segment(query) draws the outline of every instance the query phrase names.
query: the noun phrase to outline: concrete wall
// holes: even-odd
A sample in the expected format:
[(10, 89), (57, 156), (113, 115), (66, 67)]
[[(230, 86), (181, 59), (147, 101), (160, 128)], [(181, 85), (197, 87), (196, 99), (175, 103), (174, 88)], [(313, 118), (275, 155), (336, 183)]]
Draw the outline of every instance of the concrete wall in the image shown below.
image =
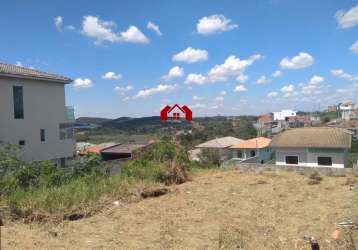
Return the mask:
[[(338, 149), (337, 150), (321, 149), (312, 150), (305, 148), (276, 148), (276, 165), (280, 165), (283, 166), (292, 164), (286, 164), (285, 159), (286, 156), (298, 156), (298, 166), (307, 167), (322, 167), (318, 165), (317, 161), (317, 157), (323, 157), (327, 156), (332, 158), (332, 166), (330, 167), (337, 168), (342, 168), (346, 165), (347, 159), (347, 151)], [(328, 166), (323, 166), (324, 168)]]
[[(1, 116), (0, 123), (0, 141), (18, 145), (20, 140), (25, 140), (26, 144), (23, 148), (23, 159), (28, 161), (37, 160), (46, 160), (64, 158), (73, 156), (75, 149), (75, 143), (74, 139), (59, 140), (59, 124), (68, 122), (66, 117), (65, 106), (65, 101), (64, 84), (35, 80), (9, 78), (5, 77), (0, 77), (0, 112)], [(23, 86), (24, 119), (14, 119), (13, 86)], [(46, 141), (41, 143), (40, 139), (40, 129), (46, 129)]]

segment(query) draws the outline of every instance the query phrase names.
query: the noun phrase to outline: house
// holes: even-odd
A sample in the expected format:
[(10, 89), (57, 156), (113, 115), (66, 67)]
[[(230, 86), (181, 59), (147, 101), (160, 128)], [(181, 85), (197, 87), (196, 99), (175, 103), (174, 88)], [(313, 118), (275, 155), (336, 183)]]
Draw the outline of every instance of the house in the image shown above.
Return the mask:
[(289, 117), (296, 116), (296, 111), (290, 110), (282, 110), (279, 112), (273, 112), (274, 120), (281, 121), (287, 120)]
[[(64, 166), (74, 155), (75, 151), (75, 141), (73, 135), (72, 122), (73, 124), (72, 110), (66, 109), (65, 102), (65, 85), (71, 83), (72, 79), (62, 76), (48, 73), (36, 70), (3, 63), (0, 63), (0, 142), (19, 145), (21, 149), (21, 153), (23, 160), (27, 161), (48, 160), (52, 160), (58, 165)], [(71, 113), (71, 117), (67, 116)]]
[(339, 117), (344, 120), (348, 120), (352, 118), (350, 117), (353, 116), (356, 114), (357, 106), (355, 103), (351, 102), (345, 102), (347, 103), (342, 103), (338, 104), (338, 109)]
[[(214, 139), (198, 145), (194, 147), (201, 150), (204, 149), (214, 150), (218, 150), (221, 156), (222, 160), (226, 160), (230, 158), (232, 154), (230, 149), (229, 148), (230, 146), (243, 142), (243, 141), (244, 140), (229, 136), (227, 137), (223, 137)], [(195, 153), (198, 155), (198, 152)]]
[(328, 112), (336, 112), (337, 110), (337, 106), (328, 106), (327, 111)]
[(192, 119), (192, 111), (185, 105), (184, 104), (181, 108), (178, 104), (173, 105), (172, 107), (168, 105), (161, 110), (160, 117), (161, 121), (167, 121), (169, 117), (170, 119), (174, 121), (178, 121), (181, 120), (182, 116), (188, 121), (191, 121)]
[(306, 128), (289, 129), (275, 136), (269, 146), (275, 150), (276, 165), (294, 165), (306, 167), (325, 167), (344, 168), (347, 164), (347, 155), (351, 145), (351, 133), (346, 130), (338, 128), (322, 127), (308, 127)]
[(272, 155), (271, 149), (269, 146), (271, 139), (263, 137), (258, 137), (256, 138), (255, 138), (243, 141), (230, 147), (232, 150), (233, 155), (233, 159), (236, 159), (240, 161), (240, 163), (263, 163), (267, 162), (271, 160), (271, 153)]
[(129, 144), (121, 144), (115, 145), (111, 147), (108, 147), (102, 150), (101, 151), (100, 153), (103, 159), (103, 160), (107, 160), (126, 159), (133, 158), (136, 156), (136, 152), (142, 151), (147, 149), (151, 147), (153, 143), (132, 144), (131, 144), (127, 143)]

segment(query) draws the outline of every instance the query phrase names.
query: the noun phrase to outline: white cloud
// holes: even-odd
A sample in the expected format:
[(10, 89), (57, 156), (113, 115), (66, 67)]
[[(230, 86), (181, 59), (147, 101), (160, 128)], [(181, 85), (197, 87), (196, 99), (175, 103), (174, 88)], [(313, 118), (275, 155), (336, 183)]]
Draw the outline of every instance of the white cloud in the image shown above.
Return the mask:
[(54, 18), (55, 25), (57, 30), (60, 31), (62, 31), (63, 21), (63, 20), (62, 16), (58, 16)]
[(87, 78), (81, 79), (83, 78), (77, 78), (76, 80), (75, 78), (74, 85), (72, 85), (76, 88), (80, 89), (81, 88), (91, 88), (93, 85), (91, 80)]
[(215, 98), (215, 101), (223, 102), (225, 98), (223, 96), (219, 96)]
[(238, 24), (231, 24), (231, 20), (227, 18), (223, 15), (212, 15), (210, 16), (206, 16), (200, 19), (197, 24), (197, 31), (199, 34), (208, 35), (229, 31), (233, 29), (238, 28)]
[(247, 91), (247, 89), (243, 84), (239, 84), (241, 85), (238, 85), (235, 87), (234, 92), (243, 92)]
[(226, 95), (228, 93), (224, 90), (223, 89), (220, 93), (220, 95)]
[(269, 92), (267, 96), (267, 97), (271, 98), (276, 97), (278, 96), (278, 92), (274, 91), (273, 92)]
[(148, 38), (135, 26), (131, 25), (125, 32), (121, 32), (121, 35), (120, 40), (123, 41), (133, 43), (145, 43), (145, 44), (150, 42)]
[(347, 10), (339, 10), (336, 14), (335, 16), (337, 20), (338, 24), (340, 28), (350, 28), (355, 26), (358, 25), (358, 4), (350, 9), (346, 11)]
[(162, 34), (160, 30), (159, 26), (149, 21), (147, 24), (147, 28), (153, 30), (158, 36), (162, 36)]
[(353, 44), (351, 45), (350, 50), (352, 53), (358, 54), (358, 40)]
[(193, 63), (202, 61), (206, 61), (208, 58), (208, 53), (206, 50), (196, 49), (191, 48), (193, 47), (188, 47), (188, 48), (174, 55), (172, 59), (174, 61), (178, 61), (182, 62)]
[(293, 95), (295, 90), (295, 89), (294, 85), (290, 84), (289, 85), (283, 86), (280, 90), (283, 94), (284, 92), (284, 97), (289, 97)]
[(264, 75), (263, 75), (255, 82), (258, 84), (263, 84), (270, 83), (272, 80), (268, 78)]
[(171, 68), (168, 73), (168, 74), (163, 76), (162, 78), (167, 81), (172, 79), (177, 78), (183, 77), (185, 73), (183, 68), (179, 67), (180, 66), (176, 66), (172, 68)]
[(324, 82), (324, 78), (323, 77), (318, 75), (314, 75), (314, 77), (313, 75), (309, 82), (310, 85), (316, 85), (321, 83)]
[(236, 80), (240, 83), (244, 83), (248, 80), (248, 76), (242, 73), (241, 73), (237, 76)]
[(194, 109), (204, 109), (208, 106), (206, 104), (198, 103), (194, 104), (189, 106), (191, 107), (189, 108)]
[(177, 85), (176, 84), (172, 85), (162, 84), (160, 84), (156, 86), (157, 87), (141, 90), (139, 91), (135, 97), (136, 98), (141, 98), (146, 97), (159, 93), (168, 93), (175, 90), (177, 87)]
[(185, 84), (193, 84), (202, 85), (208, 82), (208, 78), (205, 76), (201, 74), (192, 74), (192, 73), (188, 75), (185, 81)]
[(23, 67), (23, 65), (21, 61), (17, 61), (16, 64), (16, 66)]
[(313, 75), (307, 85), (304, 86), (303, 84), (302, 89), (302, 94), (309, 94), (309, 95), (313, 94), (317, 94), (321, 92), (320, 90), (322, 87), (322, 83), (324, 83), (324, 79), (323, 77), (318, 75)]
[(65, 27), (66, 29), (71, 31), (77, 29), (72, 25), (68, 25)]
[(203, 99), (204, 98), (194, 95), (196, 96), (192, 96), (194, 97), (192, 98), (194, 101), (198, 101)]
[(117, 91), (122, 94), (124, 94), (126, 92), (130, 91), (134, 89), (134, 87), (130, 85), (128, 85), (124, 87), (118, 86), (115, 87), (115, 91)]
[(254, 62), (263, 57), (260, 55), (254, 55), (249, 58), (245, 60), (241, 60), (241, 59), (234, 56), (230, 56), (226, 59), (224, 63), (220, 65), (216, 65), (209, 71), (208, 75), (210, 79), (212, 82), (225, 81), (227, 80), (229, 76), (235, 75), (239, 76), (245, 71), (246, 67), (247, 67), (253, 64)]
[(271, 74), (271, 76), (276, 78), (282, 76), (282, 72), (279, 70), (277, 70)]
[(280, 64), (281, 68), (286, 69), (300, 69), (305, 68), (311, 66), (314, 62), (314, 58), (309, 54), (305, 52), (300, 52), (298, 55), (291, 58), (286, 57), (281, 60)]
[(115, 32), (111, 29), (117, 25), (113, 22), (109, 21), (101, 21), (98, 17), (92, 16), (84, 16), (82, 24), (82, 34), (95, 39), (95, 44), (100, 44), (104, 42), (108, 42), (112, 43), (121, 42), (144, 43), (149, 43), (149, 39), (135, 26), (130, 26), (126, 31), (119, 34)]
[(346, 73), (341, 69), (333, 69), (335, 70), (331, 70), (331, 74), (335, 76), (343, 79), (347, 81), (353, 82), (357, 81), (358, 83), (358, 76), (354, 76), (350, 74)]
[(102, 74), (102, 79), (109, 80), (119, 80), (123, 77), (122, 76), (121, 74), (117, 74), (114, 72), (109, 72), (105, 73), (103, 76)]

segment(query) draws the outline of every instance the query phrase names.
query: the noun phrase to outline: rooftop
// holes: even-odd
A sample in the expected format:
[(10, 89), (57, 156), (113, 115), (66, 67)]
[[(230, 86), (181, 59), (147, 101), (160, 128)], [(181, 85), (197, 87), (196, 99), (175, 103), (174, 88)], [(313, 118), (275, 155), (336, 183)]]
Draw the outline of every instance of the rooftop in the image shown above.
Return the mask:
[(338, 128), (322, 127), (310, 127), (308, 128), (304, 128), (290, 129), (283, 132), (275, 136), (272, 140), (270, 146), (276, 148), (284, 147), (293, 148), (351, 148), (351, 133), (346, 130)]
[(73, 80), (69, 78), (64, 76), (59, 75), (36, 70), (19, 66), (2, 63), (0, 61), (0, 76), (14, 77), (21, 78), (29, 79), (44, 80), (57, 82), (64, 83), (69, 83)]
[(268, 147), (271, 141), (272, 140), (264, 137), (258, 137), (256, 138), (250, 139), (234, 145), (229, 148), (240, 149), (250, 149), (263, 148)]
[(218, 138), (214, 139), (198, 145), (197, 144), (196, 148), (226, 148), (239, 143), (243, 141), (242, 139), (234, 138), (236, 137), (232, 137), (228, 136), (230, 137), (226, 137)]
[(106, 149), (101, 150), (101, 153), (118, 154), (129, 154), (133, 153), (134, 150), (147, 147), (147, 146), (151, 145), (151, 143), (148, 143), (144, 144), (123, 144), (115, 145), (110, 147), (104, 148)]

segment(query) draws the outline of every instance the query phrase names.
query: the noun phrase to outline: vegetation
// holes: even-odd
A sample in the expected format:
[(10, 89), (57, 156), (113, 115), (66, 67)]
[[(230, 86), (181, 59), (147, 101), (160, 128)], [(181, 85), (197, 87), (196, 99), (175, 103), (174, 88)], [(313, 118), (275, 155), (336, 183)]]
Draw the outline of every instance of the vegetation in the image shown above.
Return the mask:
[(139, 158), (126, 162), (116, 175), (110, 176), (110, 168), (96, 155), (90, 155), (77, 159), (69, 168), (58, 168), (48, 161), (26, 163), (18, 159), (18, 151), (10, 146), (4, 144), (0, 151), (0, 197), (5, 203), (4, 207), (0, 208), (0, 213), (9, 215), (14, 218), (41, 219), (49, 217), (54, 217), (63, 219), (70, 218), (74, 214), (89, 215), (97, 208), (110, 199), (130, 199), (136, 196), (139, 190), (151, 185), (166, 184), (166, 185), (184, 183), (187, 179), (187, 169), (194, 168), (190, 164), (186, 151), (171, 142), (162, 142), (154, 145), (152, 149), (141, 154)]

